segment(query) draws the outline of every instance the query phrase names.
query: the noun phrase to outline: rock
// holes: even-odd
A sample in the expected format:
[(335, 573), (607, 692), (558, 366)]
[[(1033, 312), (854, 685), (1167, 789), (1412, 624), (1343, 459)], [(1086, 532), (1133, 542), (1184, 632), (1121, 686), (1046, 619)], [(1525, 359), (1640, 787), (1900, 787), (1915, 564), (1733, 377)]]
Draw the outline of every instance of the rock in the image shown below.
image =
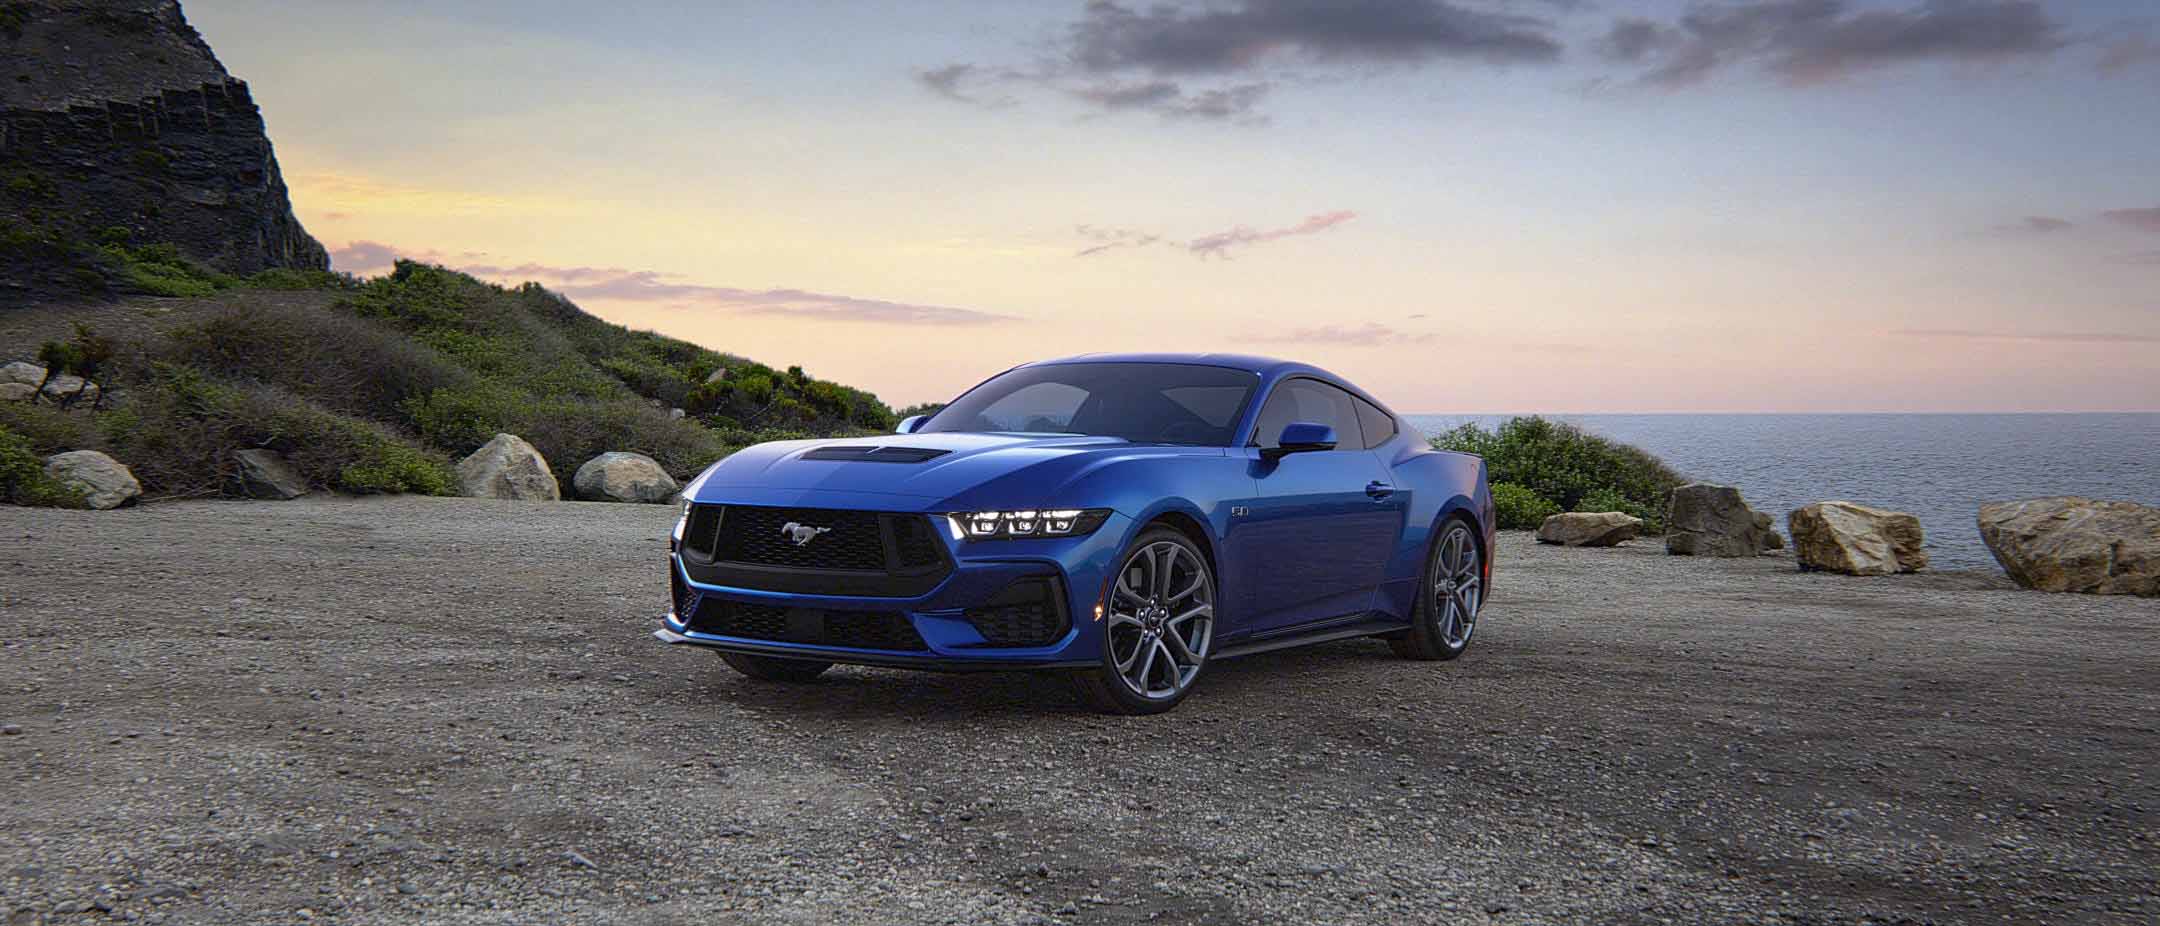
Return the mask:
[(1669, 495), (1666, 512), (1666, 547), (1669, 554), (1732, 557), (1754, 556), (1772, 547), (1765, 534), (1773, 533), (1768, 516), (1750, 509), (1736, 487), (1691, 483), (1674, 489)]
[(521, 500), (551, 501), (560, 500), (560, 486), (546, 460), (535, 448), (518, 436), (499, 432), (488, 442), (458, 463), (460, 494), (469, 497)]
[(257, 499), (286, 500), (306, 495), (311, 489), (309, 481), (291, 465), (283, 455), (267, 449), (244, 449), (234, 453), (235, 470), (229, 478), (230, 488), (237, 494)]
[(100, 394), (100, 387), (93, 383), (88, 383), (80, 377), (67, 374), (53, 375), (44, 388), (44, 396), (51, 401), (69, 401), (94, 402)]
[(38, 392), (36, 385), (16, 382), (0, 382), (0, 401), (31, 401)]
[(104, 454), (96, 451), (81, 450), (61, 453), (46, 458), (45, 472), (54, 479), (83, 490), (89, 507), (101, 510), (116, 508), (132, 502), (141, 495), (141, 487), (128, 468)]
[(1756, 527), (1762, 532), (1762, 538), (1761, 551), (1766, 552), (1784, 549), (1784, 539), (1775, 529), (1773, 520), (1769, 514), (1761, 512), (1755, 512)]
[(607, 452), (585, 463), (575, 473), (573, 483), (579, 498), (603, 501), (664, 503), (674, 496), (679, 487), (675, 480), (651, 458), (641, 454), (626, 452)]
[(2160, 509), (2121, 501), (2106, 501), (2075, 497), (2053, 497), (1985, 505), (1978, 512), (1978, 526), (1983, 541), (2008, 575), (2024, 587), (2046, 591), (2160, 597)]
[(1787, 519), (1800, 569), (1821, 570), (1854, 575), (1884, 575), (1919, 571), (1929, 564), (1921, 524), (1915, 515), (1878, 509), (1843, 501), (1814, 503), (1792, 511)]
[(728, 370), (724, 367), (715, 369), (704, 381), (709, 384), (725, 381), (728, 377)]
[(37, 387), (45, 380), (45, 367), (25, 361), (12, 361), (0, 367), (0, 383), (15, 383)]
[(1620, 512), (1589, 513), (1585, 512), (1571, 512), (1551, 515), (1543, 521), (1536, 534), (1536, 539), (1543, 543), (1573, 546), (1609, 547), (1636, 538), (1644, 522), (1640, 519)]
[(681, 408), (669, 408), (669, 417), (673, 420), (680, 420), (686, 417), (686, 411)]

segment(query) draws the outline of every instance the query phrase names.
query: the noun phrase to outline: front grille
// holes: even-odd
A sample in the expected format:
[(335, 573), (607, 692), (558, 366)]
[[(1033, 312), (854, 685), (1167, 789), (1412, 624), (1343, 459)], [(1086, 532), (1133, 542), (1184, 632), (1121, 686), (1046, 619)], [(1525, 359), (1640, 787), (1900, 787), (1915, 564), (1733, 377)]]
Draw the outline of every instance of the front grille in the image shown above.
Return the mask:
[(1015, 582), (983, 605), (965, 610), (964, 616), (990, 646), (1015, 647), (1048, 645), (1063, 637), (1067, 630), (1068, 623), (1057, 583), (1049, 578), (1031, 578)]
[(688, 621), (695, 612), (699, 593), (687, 584), (671, 563), (669, 569), (669, 575), (671, 590), (671, 599), (675, 613), (680, 620)]
[(737, 638), (836, 647), (920, 652), (929, 648), (905, 613), (896, 611), (861, 611), (796, 608), (732, 601), (705, 595), (688, 621), (693, 631)]
[[(873, 512), (727, 506), (721, 517), (714, 560), (823, 571), (885, 571), (884, 518)], [(799, 545), (785, 532), (788, 525), (823, 530)]]

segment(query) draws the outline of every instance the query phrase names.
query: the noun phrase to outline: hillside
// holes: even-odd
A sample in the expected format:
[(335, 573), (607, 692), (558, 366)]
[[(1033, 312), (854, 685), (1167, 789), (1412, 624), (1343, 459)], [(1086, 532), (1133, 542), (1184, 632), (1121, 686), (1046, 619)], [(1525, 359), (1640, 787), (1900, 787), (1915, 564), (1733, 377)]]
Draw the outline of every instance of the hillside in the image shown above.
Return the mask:
[(131, 467), (149, 497), (232, 494), (236, 451), (261, 447), (282, 453), (316, 486), (351, 492), (453, 492), (452, 463), (501, 431), (521, 435), (547, 457), (567, 497), (575, 467), (605, 451), (635, 451), (652, 457), (679, 479), (693, 474), (734, 447), (774, 437), (857, 432), (891, 426), (891, 411), (868, 393), (601, 320), (539, 286), (501, 287), (441, 268), (402, 262), (393, 274), (366, 282), (325, 276), (326, 288), (299, 290), (236, 288), (201, 297), (52, 305), (0, 314), (0, 363), (29, 359), (43, 344), (101, 346), (108, 357), (90, 376), (107, 394), (68, 403), (0, 401), (0, 437), (14, 436), (38, 455), (88, 448), (105, 452)]
[(227, 73), (172, 0), (0, 0), (0, 304), (134, 292), (162, 292), (155, 264), (170, 254), (228, 274), (249, 275), (268, 269), (326, 270), (326, 251), (295, 219), (278, 163), (247, 85)]

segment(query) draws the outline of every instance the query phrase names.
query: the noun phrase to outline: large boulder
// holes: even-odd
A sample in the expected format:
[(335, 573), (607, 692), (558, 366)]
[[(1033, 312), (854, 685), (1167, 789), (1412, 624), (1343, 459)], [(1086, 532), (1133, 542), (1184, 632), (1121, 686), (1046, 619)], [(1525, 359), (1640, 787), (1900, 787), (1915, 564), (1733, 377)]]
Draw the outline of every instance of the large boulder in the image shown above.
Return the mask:
[(134, 502), (141, 494), (141, 486), (128, 468), (104, 454), (96, 451), (80, 450), (56, 454), (45, 459), (45, 471), (52, 478), (83, 491), (88, 507), (101, 510), (114, 508)]
[(1542, 543), (1570, 546), (1609, 547), (1637, 537), (1644, 522), (1640, 519), (1620, 512), (1568, 512), (1549, 516), (1541, 523), (1535, 538)]
[(58, 374), (51, 377), (45, 386), (43, 393), (46, 399), (56, 402), (68, 401), (95, 402), (102, 389), (94, 383), (86, 382), (83, 378), (68, 374)]
[(2105, 501), (2076, 497), (2054, 497), (1985, 505), (1979, 510), (1978, 527), (1984, 543), (2011, 578), (2026, 587), (2046, 591), (2160, 597), (2160, 509), (2121, 501)]
[(581, 465), (573, 477), (573, 485), (579, 498), (600, 501), (665, 503), (679, 491), (678, 483), (650, 457), (632, 452), (607, 452)]
[(39, 393), (36, 385), (16, 382), (0, 382), (0, 401), (8, 401), (15, 402), (30, 401)]
[(1914, 572), (1926, 568), (1928, 561), (1921, 522), (1915, 515), (1872, 508), (1843, 500), (1810, 504), (1789, 513), (1788, 524), (1800, 568), (1866, 576)]
[(1728, 557), (1753, 557), (1782, 544), (1771, 539), (1775, 534), (1768, 516), (1748, 507), (1738, 489), (1730, 486), (1692, 483), (1673, 489), (1668, 498), (1665, 515), (1667, 552), (1671, 554)]
[(26, 361), (14, 361), (0, 366), (0, 383), (16, 383), (36, 387), (45, 381), (46, 368)]
[(237, 494), (257, 499), (274, 500), (288, 500), (308, 494), (311, 488), (308, 479), (292, 466), (284, 456), (268, 449), (245, 449), (234, 452), (234, 469), (229, 478), (231, 489)]
[(469, 497), (521, 500), (551, 501), (560, 500), (560, 486), (546, 460), (534, 447), (516, 435), (499, 432), (488, 442), (458, 463), (460, 494)]

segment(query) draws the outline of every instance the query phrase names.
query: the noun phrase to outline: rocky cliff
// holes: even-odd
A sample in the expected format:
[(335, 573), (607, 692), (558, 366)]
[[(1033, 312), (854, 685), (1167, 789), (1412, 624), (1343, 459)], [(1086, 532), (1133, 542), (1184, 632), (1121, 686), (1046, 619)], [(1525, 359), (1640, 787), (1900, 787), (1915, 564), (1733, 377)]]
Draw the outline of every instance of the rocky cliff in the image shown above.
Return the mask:
[[(0, 228), (20, 245), (32, 241), (126, 242), (133, 245), (171, 244), (188, 257), (229, 273), (244, 274), (272, 267), (325, 269), (327, 253), (296, 220), (262, 119), (245, 83), (230, 76), (184, 17), (177, 0), (0, 0)], [(9, 264), (5, 236), (0, 236), (0, 274), (36, 275), (40, 267)]]

